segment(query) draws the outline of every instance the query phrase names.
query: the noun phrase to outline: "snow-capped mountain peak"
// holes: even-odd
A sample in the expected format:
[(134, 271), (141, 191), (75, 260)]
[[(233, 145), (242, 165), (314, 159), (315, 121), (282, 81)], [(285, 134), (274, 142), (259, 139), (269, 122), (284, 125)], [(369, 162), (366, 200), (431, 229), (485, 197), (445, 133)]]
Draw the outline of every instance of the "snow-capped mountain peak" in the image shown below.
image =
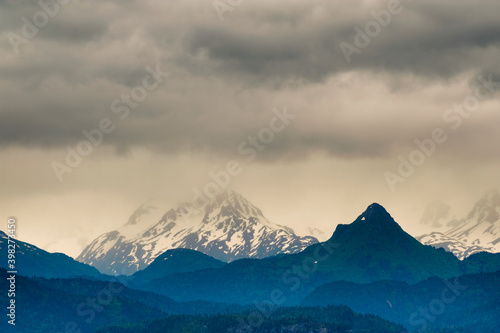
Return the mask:
[(136, 209), (129, 218), (126, 224), (117, 229), (120, 235), (124, 236), (126, 238), (132, 238), (137, 236), (146, 229), (151, 226), (158, 222), (159, 219), (163, 216), (166, 205), (160, 201), (156, 200), (149, 200)]
[(500, 252), (500, 194), (498, 190), (489, 190), (476, 202), (470, 212), (463, 218), (458, 220), (451, 229), (443, 232), (435, 232), (417, 237), (418, 240), (425, 244), (443, 248), (454, 253), (458, 258), (463, 259), (472, 254), (483, 251), (492, 252)]
[(219, 194), (209, 201), (202, 210), (190, 209), (189, 204), (183, 204), (176, 208), (162, 210), (158, 204), (148, 202), (135, 211), (127, 223), (118, 229), (100, 236), (89, 245), (76, 260), (95, 266), (103, 273), (120, 274), (130, 274), (144, 268), (156, 258), (167, 250), (177, 248), (186, 248), (199, 251), (220, 260), (227, 261), (243, 258), (260, 258), (277, 254), (298, 252), (312, 244), (318, 242), (316, 238), (308, 236), (304, 237), (297, 236), (291, 228), (280, 226), (269, 221), (259, 209), (235, 191), (226, 191)]
[(496, 190), (488, 190), (483, 196), (474, 206), (470, 213), (468, 214), (467, 219), (471, 220), (473, 219), (480, 223), (484, 221), (486, 222), (493, 223), (497, 222), (500, 218), (500, 193)]
[(263, 217), (261, 210), (256, 207), (238, 193), (232, 190), (228, 190), (220, 193), (205, 206), (205, 215), (204, 220), (209, 221), (215, 216), (222, 217), (232, 216), (249, 218), (250, 217)]

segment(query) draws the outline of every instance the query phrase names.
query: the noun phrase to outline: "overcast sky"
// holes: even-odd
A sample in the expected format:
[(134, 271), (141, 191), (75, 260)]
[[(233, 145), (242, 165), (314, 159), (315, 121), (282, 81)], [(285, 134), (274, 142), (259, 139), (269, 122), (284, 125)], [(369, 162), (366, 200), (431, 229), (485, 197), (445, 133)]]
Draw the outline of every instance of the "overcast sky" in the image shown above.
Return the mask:
[[(96, 236), (122, 225), (136, 208), (150, 198), (162, 198), (174, 206), (193, 197), (193, 188), (202, 189), (211, 179), (209, 173), (224, 170), (231, 159), (240, 163), (241, 173), (231, 177), (230, 186), (258, 206), (271, 221), (300, 231), (311, 225), (331, 234), (338, 223), (350, 223), (372, 202), (382, 203), (408, 233), (418, 235), (431, 230), (418, 222), (427, 204), (442, 200), (461, 213), (466, 213), (485, 190), (500, 186), (500, 1), (393, 1), (190, 1), (128, 0), (73, 1), (44, 9), (35, 1), (0, 0), (0, 171), (2, 230), (6, 230), (7, 218), (14, 215), (18, 221), (18, 237), (50, 251), (60, 251), (75, 256)], [(85, 145), (83, 131), (90, 131), (104, 127), (100, 145)], [(66, 161), (68, 150), (79, 149), (92, 151), (73, 167)], [(419, 163), (413, 172), (398, 173), (401, 158)], [(266, 142), (257, 142), (255, 158), (251, 160), (249, 136), (260, 138)], [(415, 140), (427, 142), (428, 154), (419, 153)], [(284, 120), (272, 120), (279, 113)]]

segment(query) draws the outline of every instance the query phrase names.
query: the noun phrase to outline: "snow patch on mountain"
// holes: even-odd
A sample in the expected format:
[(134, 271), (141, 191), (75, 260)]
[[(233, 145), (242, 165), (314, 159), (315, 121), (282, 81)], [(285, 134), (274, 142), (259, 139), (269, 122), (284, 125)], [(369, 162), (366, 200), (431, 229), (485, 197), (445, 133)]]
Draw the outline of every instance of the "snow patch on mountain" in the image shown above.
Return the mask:
[(316, 238), (310, 236), (302, 237), (296, 235), (291, 228), (278, 225), (269, 221), (260, 210), (234, 191), (222, 192), (208, 203), (203, 210), (195, 214), (186, 214), (193, 211), (188, 203), (181, 205), (177, 208), (168, 210), (155, 202), (148, 202), (135, 211), (125, 225), (114, 231), (101, 235), (85, 248), (77, 260), (92, 265), (107, 274), (131, 274), (146, 267), (156, 258), (169, 249), (185, 248), (199, 251), (225, 262), (243, 258), (261, 258), (282, 253), (293, 253), (301, 251), (308, 246), (318, 242)]
[(467, 216), (461, 219), (453, 219), (453, 223), (447, 222), (453, 226), (445, 232), (435, 232), (417, 237), (418, 240), (424, 244), (445, 249), (455, 254), (459, 259), (463, 259), (472, 254), (483, 251), (496, 253), (500, 251), (500, 193), (496, 190), (490, 190), (485, 193), (481, 199), (477, 201)]

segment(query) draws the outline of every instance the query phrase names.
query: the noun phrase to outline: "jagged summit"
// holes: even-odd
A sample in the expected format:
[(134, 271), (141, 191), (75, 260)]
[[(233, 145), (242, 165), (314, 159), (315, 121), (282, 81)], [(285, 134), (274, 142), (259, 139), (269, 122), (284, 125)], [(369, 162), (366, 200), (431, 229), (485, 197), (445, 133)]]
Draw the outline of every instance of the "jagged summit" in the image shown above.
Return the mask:
[(373, 203), (367, 207), (367, 209), (354, 221), (359, 223), (362, 222), (365, 224), (369, 224), (372, 226), (383, 228), (390, 226), (399, 226), (392, 217), (383, 206), (377, 203)]
[(500, 198), (500, 192), (496, 189), (492, 189), (487, 191), (475, 205), (468, 215), (466, 219), (471, 219), (476, 218), (480, 222), (485, 221), (490, 223), (494, 223), (499, 220), (500, 216)]
[(166, 204), (158, 200), (149, 200), (144, 203), (132, 213), (128, 220), (126, 224), (125, 224), (116, 230), (123, 236), (127, 238), (135, 237), (142, 233), (146, 229), (152, 225), (158, 222), (163, 216), (167, 206)]
[(443, 232), (435, 232), (417, 237), (417, 239), (425, 244), (443, 248), (454, 253), (458, 258), (463, 259), (472, 254), (483, 251), (492, 252), (500, 252), (500, 194), (498, 189), (492, 189), (485, 192), (477, 202), (475, 203), (470, 211), (464, 218), (458, 219), (452, 228)]
[[(146, 285), (147, 290), (163, 293), (171, 297), (185, 301), (204, 299), (221, 302), (230, 302), (237, 298), (240, 304), (250, 304), (256, 300), (260, 300), (277, 288), (283, 288), (283, 283), (302, 283), (295, 291), (292, 284), (286, 298), (291, 302), (299, 301), (306, 294), (316, 286), (332, 281), (353, 281), (361, 283), (386, 280), (404, 281), (411, 284), (435, 275), (444, 278), (458, 275), (460, 271), (460, 261), (451, 254), (423, 245), (401, 229), (383, 207), (375, 203), (367, 208), (360, 218), (349, 224), (339, 225), (331, 238), (325, 242), (311, 245), (302, 251), (290, 256), (276, 256), (266, 260), (240, 261), (229, 263), (220, 269), (200, 271), (180, 277), (171, 275)], [(305, 269), (306, 262), (312, 269)], [(387, 304), (383, 298), (381, 305)], [(298, 271), (299, 266), (305, 270)], [(220, 293), (222, 287), (226, 292)], [(296, 271), (296, 275), (292, 275), (292, 271)]]
[[(450, 253), (438, 252), (434, 249), (423, 245), (403, 230), (382, 205), (373, 202), (356, 220), (349, 224), (339, 224), (332, 236), (326, 243), (335, 246), (335, 255), (331, 256), (331, 262), (327, 265), (340, 267), (353, 266), (361, 269), (354, 275), (354, 279), (365, 280), (379, 280), (388, 279), (410, 281), (414, 282), (426, 277), (429, 271), (439, 271), (446, 275), (448, 271), (456, 271), (459, 263)], [(341, 278), (352, 278), (352, 276), (346, 277), (344, 272), (339, 272)]]
[(381, 205), (380, 204), (375, 202), (376, 203), (373, 203), (367, 207), (367, 210), (379, 210), (387, 212), (385, 208)]
[(372, 203), (372, 204), (368, 206), (366, 210), (360, 215), (361, 218), (370, 219), (379, 219), (377, 218), (389, 219), (393, 220), (391, 216), (386, 210), (384, 207), (377, 203)]
[(252, 204), (240, 194), (233, 190), (227, 190), (219, 193), (206, 205), (205, 210), (206, 215), (212, 215), (214, 211), (218, 214), (221, 214), (225, 216), (235, 215), (236, 216), (244, 216), (248, 217), (252, 216), (257, 217), (263, 217), (262, 211)]
[(486, 201), (492, 204), (499, 205), (500, 203), (500, 192), (497, 188), (493, 188), (486, 191), (481, 199), (482, 200)]
[[(77, 260), (87, 263), (108, 274), (131, 274), (145, 267), (167, 250), (177, 248), (186, 248), (202, 252), (217, 259), (227, 262), (242, 258), (261, 258), (279, 254), (298, 252), (319, 241), (315, 238), (309, 236), (303, 237), (297, 236), (292, 229), (270, 222), (259, 209), (234, 190), (229, 190), (220, 193), (206, 202), (205, 207), (196, 207), (189, 203), (185, 203), (176, 208), (168, 209), (152, 202), (143, 205), (133, 213), (128, 222), (117, 230), (109, 232), (100, 236), (87, 246)], [(194, 214), (189, 214), (189, 208), (194, 208)]]
[(355, 220), (350, 224), (341, 224), (337, 225), (336, 229), (329, 241), (345, 243), (352, 243), (354, 247), (370, 244), (376, 246), (387, 246), (390, 244), (398, 244), (408, 242), (411, 236), (406, 233), (386, 210), (384, 207), (377, 203), (373, 203)]

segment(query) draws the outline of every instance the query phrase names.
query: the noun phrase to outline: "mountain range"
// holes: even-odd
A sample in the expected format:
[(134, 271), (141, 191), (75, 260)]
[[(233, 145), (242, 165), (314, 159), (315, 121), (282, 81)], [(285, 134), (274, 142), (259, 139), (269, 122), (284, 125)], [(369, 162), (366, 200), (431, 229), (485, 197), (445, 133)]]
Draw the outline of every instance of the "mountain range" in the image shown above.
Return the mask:
[[(241, 332), (268, 333), (272, 332), (281, 333), (302, 333), (317, 332), (358, 333), (374, 330), (383, 333), (399, 333), (403, 330), (401, 326), (373, 315), (361, 315), (344, 306), (284, 308), (267, 317), (265, 323), (252, 322), (253, 326), (248, 325), (248, 319), (256, 314), (253, 305), (244, 306), (200, 301), (190, 302), (177, 302), (167, 297), (148, 292), (131, 289), (126, 282), (91, 280), (81, 278), (57, 279), (31, 278), (17, 275), (16, 282), (19, 286), (16, 296), (17, 307), (16, 312), (17, 321), (15, 326), (7, 324), (7, 320), (0, 321), (0, 332), (47, 333), (77, 332), (81, 333), (146, 332), (178, 333), (183, 332), (202, 333)], [(2, 278), (0, 282), (0, 289), (8, 290), (10, 282)], [(6, 276), (6, 271), (0, 267), (0, 276)], [(0, 300), (5, 301), (6, 295), (2, 294)]]
[(262, 211), (234, 191), (230, 190), (218, 194), (197, 213), (185, 213), (195, 211), (189, 204), (183, 204), (176, 208), (165, 211), (156, 202), (149, 202), (143, 205), (134, 212), (127, 223), (116, 230), (103, 234), (88, 245), (76, 259), (81, 262), (94, 266), (101, 272), (107, 274), (129, 275), (145, 268), (156, 258), (169, 249), (184, 248), (199, 251), (220, 260), (227, 262), (243, 258), (262, 258), (279, 254), (286, 254), (299, 252), (311, 245), (319, 242), (316, 238), (309, 236), (300, 237), (290, 228), (272, 223), (263, 215)]
[[(464, 274), (468, 269), (451, 253), (422, 244), (404, 231), (384, 208), (378, 204), (374, 203), (350, 225), (338, 225), (333, 235), (328, 241), (310, 246), (300, 253), (276, 256), (258, 260), (252, 259), (244, 259), (229, 263), (219, 268), (206, 269), (192, 273), (176, 273), (147, 283), (141, 288), (166, 295), (180, 301), (201, 299), (220, 302), (230, 302), (243, 304), (267, 300), (278, 289), (284, 304), (297, 304), (310, 292), (320, 285), (334, 281), (345, 280), (360, 283), (367, 283), (382, 280), (390, 280), (414, 283), (433, 276), (447, 278)], [(219, 290), (227, 291), (220, 294)]]
[[(424, 244), (444, 249), (455, 254), (459, 259), (463, 259), (475, 253), (486, 251), (496, 253), (500, 252), (500, 194), (498, 190), (489, 190), (474, 205), (470, 211), (465, 217), (458, 219), (454, 217), (444, 224), (451, 226), (448, 230), (441, 232), (434, 232), (417, 237), (418, 240)], [(444, 221), (447, 214), (445, 209), (440, 209), (438, 215), (439, 219)]]
[[(338, 225), (330, 238), (325, 242), (311, 244), (298, 253), (279, 253), (271, 257), (238, 259), (227, 263), (195, 250), (179, 248), (166, 250), (155, 258), (147, 267), (129, 276), (113, 277), (101, 274), (95, 268), (58, 253), (49, 253), (25, 242), (17, 241), (18, 267), (16, 301), (19, 305), (19, 332), (61, 332), (69, 325), (84, 332), (245, 332), (249, 330), (256, 332), (404, 332), (403, 326), (411, 331), (420, 328), (419, 332), (468, 332), (494, 333), (498, 324), (500, 254), (484, 252), (473, 254), (462, 260), (443, 249), (422, 244), (405, 232), (388, 212), (379, 204), (373, 203), (351, 223)], [(258, 215), (257, 211), (246, 208), (229, 193), (204, 210), (208, 221), (222, 220), (237, 226), (235, 214)], [(138, 231), (153, 220), (145, 208), (133, 216), (132, 222), (121, 229), (124, 235), (145, 234)], [(448, 293), (461, 292), (451, 301), (446, 303), (444, 313), (432, 308), (442, 297), (445, 286)], [(0, 233), (0, 248), (4, 251), (7, 236)], [(9, 282), (2, 277), (0, 286), (7, 291)], [(241, 222), (253, 229), (254, 224), (240, 217)], [(9, 327), (2, 321), (0, 329), (5, 332)], [(430, 309), (432, 317), (427, 317), (422, 309)], [(8, 275), (5, 269), (0, 269), (1, 277)], [(383, 320), (367, 313), (379, 315)]]

